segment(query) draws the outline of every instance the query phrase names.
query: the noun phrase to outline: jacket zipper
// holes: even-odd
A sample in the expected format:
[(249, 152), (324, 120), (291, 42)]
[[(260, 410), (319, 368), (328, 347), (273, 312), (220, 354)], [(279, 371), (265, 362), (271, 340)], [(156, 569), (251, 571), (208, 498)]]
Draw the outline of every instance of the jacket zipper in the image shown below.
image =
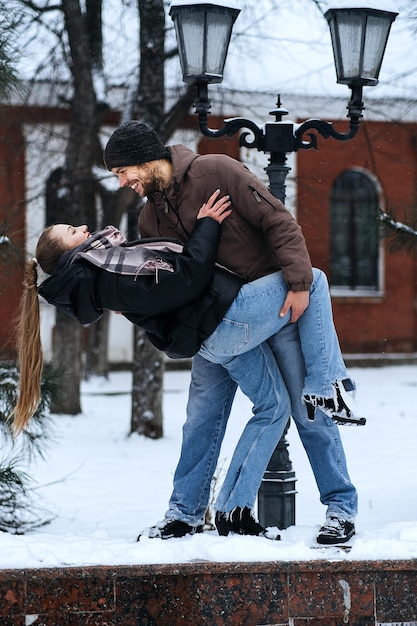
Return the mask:
[(277, 209), (276, 208), (272, 202), (267, 198), (258, 192), (257, 188), (256, 190), (252, 185), (249, 185), (249, 188), (255, 198), (255, 200), (259, 203), (263, 202), (261, 201), (263, 200), (269, 204), (275, 211)]

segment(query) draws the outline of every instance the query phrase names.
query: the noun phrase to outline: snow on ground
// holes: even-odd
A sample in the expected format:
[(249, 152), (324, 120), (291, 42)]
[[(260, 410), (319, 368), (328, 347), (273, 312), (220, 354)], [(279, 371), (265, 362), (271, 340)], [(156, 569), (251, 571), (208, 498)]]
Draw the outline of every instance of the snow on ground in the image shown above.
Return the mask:
[[(180, 539), (164, 540), (146, 538), (136, 542), (139, 531), (163, 518), (172, 487), (172, 478), (178, 458), (190, 375), (187, 371), (166, 372), (164, 389), (164, 438), (155, 441), (134, 435), (129, 437), (131, 375), (127, 373), (112, 373), (109, 380), (94, 379), (84, 383), (82, 397), (83, 413), (78, 416), (53, 416), (54, 441), (50, 443), (46, 458), (32, 463), (28, 471), (37, 480), (40, 503), (54, 518), (50, 524), (21, 537), (0, 532), (0, 568), (176, 563), (195, 561), (251, 561), (331, 559), (400, 559), (417, 558), (417, 499), (414, 491), (417, 465), (417, 383), (415, 366), (392, 366), (379, 368), (354, 368), (349, 371), (357, 383), (359, 402), (368, 420), (366, 427), (341, 427), (351, 477), (358, 489), (360, 510), (357, 520), (357, 532), (351, 552), (317, 546), (315, 536), (325, 516), (309, 464), (294, 427), (289, 430), (290, 452), (297, 478), (296, 525), (281, 532), (281, 542), (274, 542), (264, 538), (235, 536), (221, 537), (214, 531)], [(226, 467), (244, 423), (249, 418), (251, 405), (241, 393), (237, 395), (220, 458), (221, 464)]]

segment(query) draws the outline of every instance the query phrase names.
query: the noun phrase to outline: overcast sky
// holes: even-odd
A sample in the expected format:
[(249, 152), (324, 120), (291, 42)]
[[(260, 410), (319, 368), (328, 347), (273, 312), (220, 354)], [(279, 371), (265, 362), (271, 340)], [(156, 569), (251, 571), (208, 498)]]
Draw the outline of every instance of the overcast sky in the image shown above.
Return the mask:
[[(346, 86), (337, 84), (329, 28), (327, 22), (314, 0), (281, 0), (277, 9), (262, 20), (263, 10), (268, 13), (270, 0), (262, 0), (250, 11), (243, 9), (236, 22), (234, 29), (234, 40), (230, 47), (226, 70), (227, 84), (242, 89), (256, 89), (267, 91), (313, 95), (329, 95), (342, 96), (350, 94)], [(401, 11), (401, 6), (407, 4), (402, 0), (392, 0), (391, 4), (400, 12), (392, 27), (382, 66), (379, 86), (365, 88), (364, 97), (396, 97), (415, 98), (415, 89), (417, 81), (417, 66), (416, 37), (413, 31), (417, 21), (412, 22), (406, 11)], [(319, 2), (324, 10), (333, 3), (329, 2)]]

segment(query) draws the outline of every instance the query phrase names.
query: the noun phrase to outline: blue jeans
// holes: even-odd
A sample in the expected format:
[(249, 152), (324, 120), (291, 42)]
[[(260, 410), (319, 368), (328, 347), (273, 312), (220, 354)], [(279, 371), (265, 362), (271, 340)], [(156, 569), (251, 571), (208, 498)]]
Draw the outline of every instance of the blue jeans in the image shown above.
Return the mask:
[[(321, 290), (326, 291), (329, 302), (327, 283), (321, 272), (316, 269), (309, 307), (297, 324), (288, 324), (288, 319), (277, 318), (288, 288), (277, 273), (246, 285), (227, 314), (227, 318), (206, 342), (202, 351), (212, 362), (197, 354), (193, 362), (186, 422), (183, 429), (182, 453), (174, 476), (174, 487), (166, 517), (197, 525), (202, 523), (209, 500), (211, 479), (215, 471), (237, 384), (254, 403), (255, 409), (240, 438), (215, 505), (216, 510), (229, 512), (236, 506), (253, 508), (262, 477), (270, 457), (284, 430), (288, 415), (287, 395), (275, 362), (271, 363), (270, 347), (278, 364), (291, 400), (291, 412), (312, 467), (323, 504), (327, 506), (327, 512), (353, 521), (357, 512), (357, 493), (349, 478), (345, 457), (338, 429), (331, 419), (317, 410), (314, 422), (308, 420), (302, 397), (303, 392), (329, 396), (327, 385), (333, 380), (347, 377), (330, 313), (325, 311), (326, 300), (320, 305)], [(299, 331), (302, 324), (305, 342), (302, 354)], [(264, 331), (272, 335), (267, 344), (255, 345), (264, 339)], [(234, 304), (244, 318), (232, 317)], [(325, 357), (326, 349), (332, 358), (332, 372)], [(270, 323), (280, 325), (281, 331), (270, 330)], [(319, 374), (314, 371), (313, 360), (319, 361)], [(247, 327), (249, 310), (253, 318)], [(272, 292), (276, 300), (270, 305)], [(306, 377), (306, 367), (311, 369)]]
[[(282, 330), (289, 323), (290, 313), (281, 319), (278, 314), (284, 303), (288, 289), (280, 271), (243, 285), (220, 325), (204, 343), (200, 351), (201, 355), (208, 360), (225, 365), (230, 357), (236, 356), (252, 349)], [(333, 397), (333, 383), (337, 380), (347, 379), (348, 375), (343, 359), (333, 321), (332, 310), (327, 278), (323, 272), (314, 267), (309, 306), (298, 322), (298, 327), (302, 350), (304, 357), (306, 372), (302, 395), (309, 394), (325, 397)], [(350, 380), (350, 388), (354, 390), (354, 383)]]
[(203, 523), (210, 496), (211, 481), (216, 469), (220, 450), (237, 386), (237, 379), (242, 390), (254, 403), (253, 416), (246, 424), (235, 450), (216, 502), (216, 510), (228, 512), (237, 506), (253, 508), (262, 478), (272, 454), (288, 421), (290, 410), (289, 396), (268, 343), (263, 344), (237, 357), (230, 357), (225, 367), (209, 362), (198, 354), (194, 357), (189, 397), (187, 407), (187, 420), (183, 427), (183, 439), (181, 456), (174, 475), (174, 487), (166, 517), (170, 519), (178, 519), (194, 526)]

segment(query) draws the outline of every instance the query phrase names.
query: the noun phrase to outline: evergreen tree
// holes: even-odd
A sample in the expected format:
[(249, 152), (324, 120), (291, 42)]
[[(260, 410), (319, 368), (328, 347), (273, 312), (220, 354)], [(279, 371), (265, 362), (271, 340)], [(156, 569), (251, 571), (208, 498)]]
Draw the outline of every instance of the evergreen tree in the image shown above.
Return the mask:
[[(45, 442), (48, 436), (47, 411), (55, 390), (54, 383), (54, 374), (46, 369), (44, 375), (41, 402), (28, 430), (23, 433), (18, 442), (13, 441), (9, 417), (16, 403), (19, 374), (15, 364), (7, 362), (0, 362), (0, 442), (0, 530), (19, 534), (44, 524), (48, 521), (41, 509), (36, 503), (36, 497), (30, 476), (20, 468), (34, 455), (43, 455)], [(0, 102), (5, 101), (17, 89), (18, 83), (16, 64), (18, 57), (10, 42), (14, 41), (14, 34), (19, 22), (19, 14), (0, 0), (0, 13), (2, 17), (0, 24)], [(8, 229), (7, 220), (0, 227), (0, 280), (5, 281), (8, 277), (8, 269), (18, 260), (22, 261), (20, 252), (15, 249), (7, 233)]]

